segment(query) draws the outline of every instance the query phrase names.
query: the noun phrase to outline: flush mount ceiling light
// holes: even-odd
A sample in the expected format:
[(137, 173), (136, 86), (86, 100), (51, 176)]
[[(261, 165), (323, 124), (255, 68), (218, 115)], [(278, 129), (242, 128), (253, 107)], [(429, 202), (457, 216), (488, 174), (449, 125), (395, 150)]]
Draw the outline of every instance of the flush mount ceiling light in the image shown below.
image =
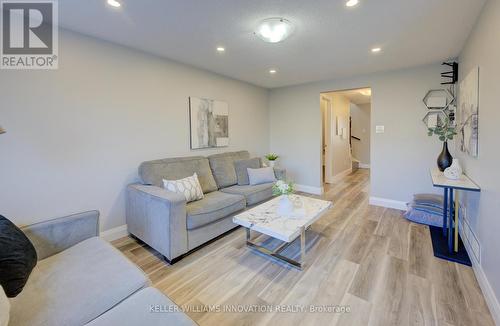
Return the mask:
[(275, 69), (270, 69), (269, 72), (271, 74), (276, 74), (277, 72), (277, 70)]
[(371, 51), (373, 53), (377, 53), (381, 51), (381, 48), (379, 47), (374, 47), (376, 48), (372, 48)]
[(359, 1), (360, 0), (348, 0), (345, 5), (348, 7), (353, 7), (357, 5), (358, 5)]
[(111, 6), (116, 8), (121, 7), (121, 3), (116, 0), (107, 0), (107, 4)]
[(257, 28), (255, 34), (264, 41), (270, 43), (277, 43), (282, 41), (289, 37), (293, 31), (293, 25), (287, 20), (283, 18), (269, 18), (262, 21)]
[(224, 52), (225, 52), (225, 48), (221, 46), (220, 46), (216, 48), (217, 51), (221, 53)]

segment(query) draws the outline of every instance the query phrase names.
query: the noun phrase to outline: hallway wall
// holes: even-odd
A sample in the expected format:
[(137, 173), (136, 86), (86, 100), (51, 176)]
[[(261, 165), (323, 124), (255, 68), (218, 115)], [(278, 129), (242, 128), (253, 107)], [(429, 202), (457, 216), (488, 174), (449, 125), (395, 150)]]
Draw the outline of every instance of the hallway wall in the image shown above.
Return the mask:
[(361, 140), (352, 139), (352, 151), (353, 157), (359, 160), (361, 164), (368, 166), (370, 163), (370, 132), (371, 130), (370, 125), (371, 105), (370, 103), (364, 104), (355, 104), (351, 103), (350, 109), (350, 113), (352, 120), (352, 135), (361, 139)]

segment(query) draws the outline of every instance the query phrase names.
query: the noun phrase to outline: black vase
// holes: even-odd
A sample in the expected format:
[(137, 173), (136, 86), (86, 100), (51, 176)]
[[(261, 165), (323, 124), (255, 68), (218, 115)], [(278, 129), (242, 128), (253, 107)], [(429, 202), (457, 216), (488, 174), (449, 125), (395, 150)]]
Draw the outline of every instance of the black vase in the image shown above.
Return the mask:
[(437, 164), (440, 171), (442, 172), (452, 164), (453, 159), (448, 149), (448, 145), (446, 141), (443, 144), (443, 148), (441, 153), (440, 154), (437, 159)]

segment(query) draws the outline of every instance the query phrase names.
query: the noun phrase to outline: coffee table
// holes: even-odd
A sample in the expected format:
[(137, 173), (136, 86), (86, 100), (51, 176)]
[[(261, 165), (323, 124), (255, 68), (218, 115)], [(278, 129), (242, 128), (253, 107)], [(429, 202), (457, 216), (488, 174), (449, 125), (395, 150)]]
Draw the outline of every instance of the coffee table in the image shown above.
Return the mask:
[[(301, 270), (304, 266), (305, 260), (305, 232), (308, 227), (322, 216), (328, 209), (332, 207), (332, 202), (299, 195), (290, 195), (290, 198), (294, 204), (294, 208), (289, 214), (278, 213), (279, 204), (282, 196), (277, 197), (261, 204), (233, 217), (233, 222), (246, 228), (246, 240), (247, 246), (263, 254), (271, 257)], [(271, 250), (257, 244), (251, 240), (251, 230), (266, 235), (284, 242), (275, 249)], [(284, 250), (298, 237), (300, 237), (300, 262), (279, 254)]]

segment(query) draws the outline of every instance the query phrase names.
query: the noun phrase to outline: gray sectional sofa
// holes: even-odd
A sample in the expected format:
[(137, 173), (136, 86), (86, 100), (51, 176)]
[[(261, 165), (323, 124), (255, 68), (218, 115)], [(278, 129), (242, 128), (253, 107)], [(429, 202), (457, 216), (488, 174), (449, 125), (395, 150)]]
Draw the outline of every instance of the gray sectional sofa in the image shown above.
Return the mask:
[[(9, 326), (27, 325), (31, 326), (44, 325), (159, 325), (196, 325), (188, 316), (178, 310), (174, 303), (156, 289), (152, 288), (146, 275), (115, 248), (99, 237), (99, 214), (96, 210), (36, 224), (22, 228), (35, 247), (39, 260), (32, 272), (23, 290), (17, 297), (10, 299)], [(154, 312), (160, 306), (163, 313)]]
[[(239, 160), (250, 159), (250, 154), (246, 151), (240, 151), (212, 155), (207, 157), (197, 156), (165, 159), (143, 162), (139, 168), (139, 174), (142, 184), (133, 184), (128, 187), (127, 198), (126, 216), (129, 233), (147, 244), (163, 255), (168, 262), (173, 263), (181, 258), (187, 253), (237, 226), (232, 221), (232, 216), (250, 206), (255, 205), (272, 197), (272, 183), (256, 185), (238, 185), (234, 161)], [(183, 195), (167, 191), (163, 187), (163, 179), (176, 180), (193, 175), (196, 171), (204, 194), (204, 199), (187, 203)], [(285, 171), (281, 169), (275, 169), (275, 175), (277, 179), (285, 179)]]

